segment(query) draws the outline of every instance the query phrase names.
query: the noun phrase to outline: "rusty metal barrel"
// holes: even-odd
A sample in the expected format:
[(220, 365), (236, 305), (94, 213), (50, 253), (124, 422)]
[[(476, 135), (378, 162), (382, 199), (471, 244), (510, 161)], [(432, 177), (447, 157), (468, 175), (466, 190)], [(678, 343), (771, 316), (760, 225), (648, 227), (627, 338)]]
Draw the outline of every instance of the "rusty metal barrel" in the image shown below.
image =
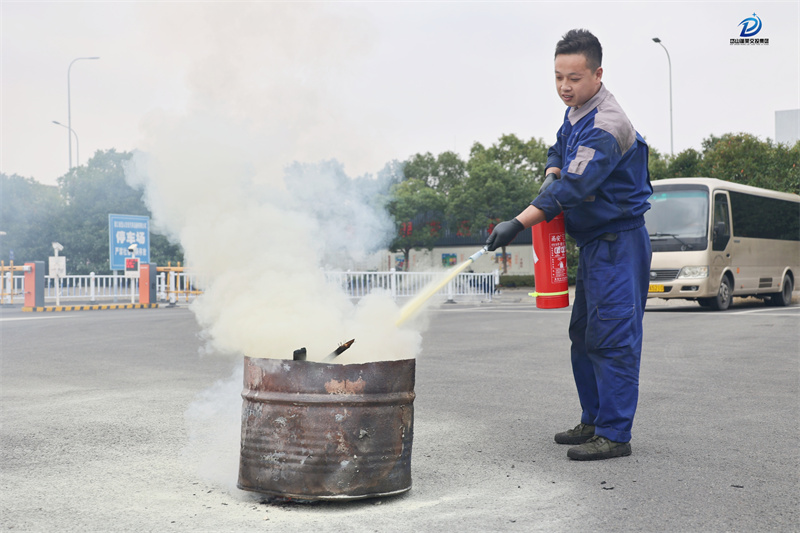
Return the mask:
[(411, 454), (413, 434), (413, 410), (415, 375), (415, 359), (357, 364), (327, 364), (310, 361), (255, 358), (245, 357), (240, 464), (238, 485), (241, 489), (289, 500), (345, 500), (394, 495), (411, 489)]

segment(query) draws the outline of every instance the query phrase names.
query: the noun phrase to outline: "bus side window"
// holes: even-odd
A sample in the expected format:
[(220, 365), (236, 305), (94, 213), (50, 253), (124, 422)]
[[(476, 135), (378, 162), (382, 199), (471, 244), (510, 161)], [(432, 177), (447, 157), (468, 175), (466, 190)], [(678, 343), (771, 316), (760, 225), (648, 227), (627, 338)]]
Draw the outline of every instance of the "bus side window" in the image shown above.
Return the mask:
[(716, 193), (714, 199), (713, 233), (712, 248), (715, 251), (721, 251), (725, 249), (730, 238), (730, 223), (727, 194), (722, 193)]

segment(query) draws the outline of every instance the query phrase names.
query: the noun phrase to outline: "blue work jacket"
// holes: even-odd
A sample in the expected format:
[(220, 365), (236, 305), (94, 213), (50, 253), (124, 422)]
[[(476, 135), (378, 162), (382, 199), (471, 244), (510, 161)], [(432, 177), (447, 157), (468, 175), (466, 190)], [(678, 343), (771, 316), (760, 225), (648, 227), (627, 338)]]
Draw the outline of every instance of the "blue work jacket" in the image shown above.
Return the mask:
[(637, 133), (612, 94), (602, 84), (598, 93), (580, 108), (568, 108), (564, 122), (558, 132), (557, 141), (548, 151), (547, 168), (556, 167), (561, 169), (561, 177), (538, 196), (531, 204), (544, 211), (548, 222), (564, 211), (566, 229), (580, 247), (603, 234), (635, 229), (644, 225), (644, 214), (650, 207), (648, 200), (652, 192), (648, 168), (648, 147), (643, 138)]

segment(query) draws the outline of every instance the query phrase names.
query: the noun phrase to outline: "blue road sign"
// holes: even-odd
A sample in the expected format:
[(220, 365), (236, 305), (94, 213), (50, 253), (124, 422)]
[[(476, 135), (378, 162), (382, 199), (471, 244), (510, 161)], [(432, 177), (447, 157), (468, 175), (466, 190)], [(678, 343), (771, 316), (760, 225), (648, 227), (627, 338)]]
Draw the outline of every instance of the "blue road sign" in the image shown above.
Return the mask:
[(137, 245), (133, 255), (143, 263), (150, 263), (150, 248), (149, 217), (128, 215), (109, 214), (109, 238), (110, 270), (125, 270), (125, 259), (133, 256), (129, 249), (132, 245)]

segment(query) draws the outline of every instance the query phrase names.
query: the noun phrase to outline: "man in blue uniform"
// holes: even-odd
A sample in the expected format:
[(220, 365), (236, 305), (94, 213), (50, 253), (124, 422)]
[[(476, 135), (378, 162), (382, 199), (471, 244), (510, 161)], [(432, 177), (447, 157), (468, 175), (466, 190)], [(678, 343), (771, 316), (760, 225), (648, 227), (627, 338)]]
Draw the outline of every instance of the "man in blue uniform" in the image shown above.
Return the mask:
[(637, 403), (643, 315), (647, 297), (651, 254), (649, 238), (644, 225), (644, 216), (652, 190), (648, 170), (648, 148), (612, 95), (602, 83), (602, 48), (596, 37), (586, 30), (571, 30), (557, 43), (555, 55), (555, 75), (558, 94), (568, 107), (555, 144), (549, 149), (545, 181), (537, 198), (514, 219), (498, 224), (487, 241), (490, 251), (508, 244), (523, 229), (544, 221), (549, 221), (564, 211), (566, 229), (580, 248), (580, 258), (569, 332), (573, 372), (582, 411), (580, 423), (574, 428), (555, 435), (556, 443), (576, 445), (568, 449), (567, 456), (576, 460), (595, 460), (631, 455), (631, 430)]

